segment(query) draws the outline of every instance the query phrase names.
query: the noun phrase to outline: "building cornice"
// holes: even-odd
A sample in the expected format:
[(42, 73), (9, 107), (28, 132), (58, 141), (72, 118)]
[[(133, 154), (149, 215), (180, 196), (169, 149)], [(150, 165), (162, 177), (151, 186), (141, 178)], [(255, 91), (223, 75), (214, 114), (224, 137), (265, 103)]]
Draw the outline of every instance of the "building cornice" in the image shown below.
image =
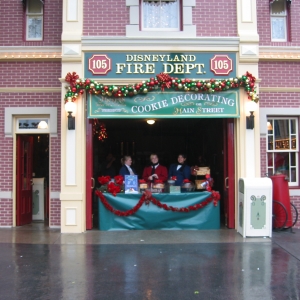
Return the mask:
[(47, 60), (52, 61), (60, 61), (62, 56), (61, 50), (61, 46), (25, 46), (27, 47), (21, 46), (12, 46), (8, 47), (7, 46), (3, 47), (0, 47), (0, 61), (33, 61), (31, 60), (38, 61), (43, 61)]
[(300, 47), (282, 46), (260, 46), (259, 49), (259, 60), (262, 61), (277, 61), (275, 60), (282, 61), (299, 61), (300, 57)]
[(239, 37), (216, 37), (182, 38), (142, 38), (138, 37), (134, 38), (122, 37), (103, 37), (99, 38), (99, 36), (82, 36), (82, 46), (84, 51), (91, 50), (97, 48), (105, 49), (120, 48), (123, 50), (146, 50), (150, 51), (159, 50), (174, 51), (192, 49), (199, 51), (206, 51), (210, 50), (219, 51), (238, 51), (239, 43)]

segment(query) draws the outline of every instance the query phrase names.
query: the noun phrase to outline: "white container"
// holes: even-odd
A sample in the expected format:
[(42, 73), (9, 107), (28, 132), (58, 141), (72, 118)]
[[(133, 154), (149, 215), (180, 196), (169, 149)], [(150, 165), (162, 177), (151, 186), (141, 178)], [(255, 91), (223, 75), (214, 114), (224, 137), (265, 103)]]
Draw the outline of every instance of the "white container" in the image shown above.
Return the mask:
[(237, 223), (238, 221), (237, 231), (244, 237), (272, 237), (272, 182), (270, 178), (239, 178), (238, 208), (238, 214)]

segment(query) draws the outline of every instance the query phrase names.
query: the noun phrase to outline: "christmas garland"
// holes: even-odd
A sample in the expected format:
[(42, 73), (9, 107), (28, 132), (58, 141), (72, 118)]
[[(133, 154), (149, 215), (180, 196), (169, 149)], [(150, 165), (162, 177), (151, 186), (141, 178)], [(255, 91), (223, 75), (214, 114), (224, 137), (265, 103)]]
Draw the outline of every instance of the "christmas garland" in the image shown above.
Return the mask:
[(100, 199), (106, 209), (118, 216), (128, 216), (132, 215), (138, 211), (144, 203), (149, 206), (150, 202), (167, 211), (180, 212), (186, 212), (195, 211), (199, 209), (203, 208), (213, 201), (215, 207), (220, 199), (220, 195), (217, 191), (212, 191), (210, 197), (200, 203), (196, 204), (192, 206), (177, 208), (178, 207), (169, 206), (160, 202), (159, 200), (155, 199), (150, 191), (145, 191), (136, 205), (132, 208), (126, 211), (121, 211), (114, 208), (110, 205), (105, 197), (101, 191), (97, 190), (96, 189), (95, 193)]
[(150, 79), (131, 85), (130, 84), (121, 86), (113, 85), (105, 85), (94, 80), (90, 79), (81, 79), (75, 72), (66, 74), (65, 80), (71, 85), (66, 87), (67, 91), (65, 95), (65, 102), (70, 101), (76, 101), (79, 95), (84, 93), (85, 91), (90, 94), (100, 95), (108, 97), (131, 97), (140, 94), (146, 94), (151, 91), (161, 89), (163, 92), (165, 88), (177, 91), (181, 91), (199, 93), (211, 93), (225, 91), (232, 89), (236, 89), (242, 86), (248, 95), (248, 99), (257, 103), (259, 101), (259, 97), (255, 90), (256, 86), (255, 85), (256, 79), (252, 74), (248, 72), (244, 75), (240, 77), (221, 79), (210, 79), (206, 80), (188, 79), (181, 79), (172, 77), (165, 73), (161, 73)]

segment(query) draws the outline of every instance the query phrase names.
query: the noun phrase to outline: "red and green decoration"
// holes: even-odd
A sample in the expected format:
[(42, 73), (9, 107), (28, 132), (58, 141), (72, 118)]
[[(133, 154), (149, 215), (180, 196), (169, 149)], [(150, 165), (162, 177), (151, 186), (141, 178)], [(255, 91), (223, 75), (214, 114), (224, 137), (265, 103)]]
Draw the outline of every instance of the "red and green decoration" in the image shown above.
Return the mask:
[[(150, 190), (145, 190), (137, 204), (132, 208), (126, 211), (121, 211), (116, 209), (111, 206), (104, 195), (102, 191), (106, 191), (110, 193), (114, 196), (121, 192), (121, 187), (124, 181), (124, 177), (120, 175), (115, 176), (112, 182), (110, 176), (102, 176), (98, 177), (98, 181), (101, 185), (100, 189), (96, 189), (95, 193), (99, 198), (103, 204), (105, 208), (116, 215), (126, 217), (134, 214), (140, 209), (143, 204), (150, 205), (150, 202), (155, 205), (167, 211), (180, 212), (186, 212), (195, 211), (199, 209), (203, 208), (209, 204), (209, 203), (213, 202), (216, 207), (220, 199), (220, 193), (211, 189), (210, 184), (206, 188), (210, 193), (209, 197), (203, 201), (192, 206), (184, 207), (177, 207), (169, 206), (160, 202), (160, 201), (153, 197)], [(139, 180), (139, 183), (145, 183), (145, 180)], [(210, 175), (206, 176), (207, 180), (210, 178)], [(101, 187), (106, 187), (104, 188), (101, 192)], [(188, 179), (186, 182), (190, 182)]]
[(240, 77), (221, 79), (212, 79), (202, 80), (183, 78), (185, 79), (172, 77), (169, 74), (161, 73), (149, 79), (133, 85), (131, 84), (121, 86), (115, 85), (106, 85), (98, 82), (98, 81), (90, 79), (81, 79), (75, 72), (66, 74), (65, 80), (70, 84), (66, 87), (67, 91), (65, 95), (65, 102), (70, 101), (76, 101), (79, 95), (86, 92), (90, 94), (116, 98), (121, 97), (132, 97), (139, 94), (145, 95), (149, 92), (154, 91), (159, 89), (163, 91), (166, 89), (177, 91), (181, 91), (199, 93), (213, 93), (225, 91), (242, 87), (248, 95), (248, 99), (257, 103), (259, 100), (255, 85), (256, 79), (252, 74), (248, 72), (244, 75)]
[(210, 196), (206, 199), (200, 203), (198, 203), (192, 206), (184, 207), (175, 207), (164, 204), (152, 196), (151, 192), (147, 190), (143, 193), (140, 199), (136, 205), (130, 209), (126, 211), (121, 211), (116, 209), (111, 206), (107, 200), (102, 192), (96, 189), (95, 193), (99, 198), (107, 210), (118, 216), (126, 217), (134, 214), (140, 209), (143, 204), (148, 205), (151, 203), (167, 211), (177, 212), (181, 213), (183, 212), (187, 213), (191, 211), (195, 211), (205, 207), (210, 203), (213, 202), (214, 206), (218, 206), (217, 205), (220, 199), (220, 195), (217, 191), (212, 191)]
[(92, 126), (93, 130), (93, 135), (97, 136), (99, 141), (104, 142), (108, 137), (107, 130), (105, 124), (98, 119), (94, 119), (93, 122)]

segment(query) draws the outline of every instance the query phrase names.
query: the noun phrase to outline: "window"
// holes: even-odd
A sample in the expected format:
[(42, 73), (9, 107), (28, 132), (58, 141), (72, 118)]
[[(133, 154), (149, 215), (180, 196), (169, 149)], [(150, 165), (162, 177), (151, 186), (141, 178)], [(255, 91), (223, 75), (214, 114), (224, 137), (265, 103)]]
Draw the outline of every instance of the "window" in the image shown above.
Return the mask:
[(271, 40), (274, 41), (287, 41), (287, 4), (286, 0), (274, 0), (271, 4), (270, 8), (271, 22)]
[(141, 8), (142, 12), (142, 30), (149, 30), (154, 31), (158, 30), (171, 31), (180, 31), (181, 24), (180, 11), (181, 13), (180, 4), (180, 0), (170, 0), (172, 1), (162, 0), (155, 1), (147, 0), (142, 0), (142, 4)]
[[(20, 130), (34, 129), (47, 129), (48, 127), (49, 120), (47, 119), (18, 119), (17, 121), (18, 123), (18, 127), (16, 127)], [(44, 127), (41, 125), (45, 124)]]
[(39, 0), (27, 0), (26, 3), (26, 40), (31, 40), (29, 41), (35, 40), (39, 41), (43, 39), (43, 1)]
[(298, 176), (299, 171), (298, 162), (299, 145), (298, 144), (298, 118), (268, 118), (267, 151), (267, 164), (268, 174), (272, 175), (278, 172), (284, 174), (288, 177), (290, 186), (298, 186), (299, 181)]

